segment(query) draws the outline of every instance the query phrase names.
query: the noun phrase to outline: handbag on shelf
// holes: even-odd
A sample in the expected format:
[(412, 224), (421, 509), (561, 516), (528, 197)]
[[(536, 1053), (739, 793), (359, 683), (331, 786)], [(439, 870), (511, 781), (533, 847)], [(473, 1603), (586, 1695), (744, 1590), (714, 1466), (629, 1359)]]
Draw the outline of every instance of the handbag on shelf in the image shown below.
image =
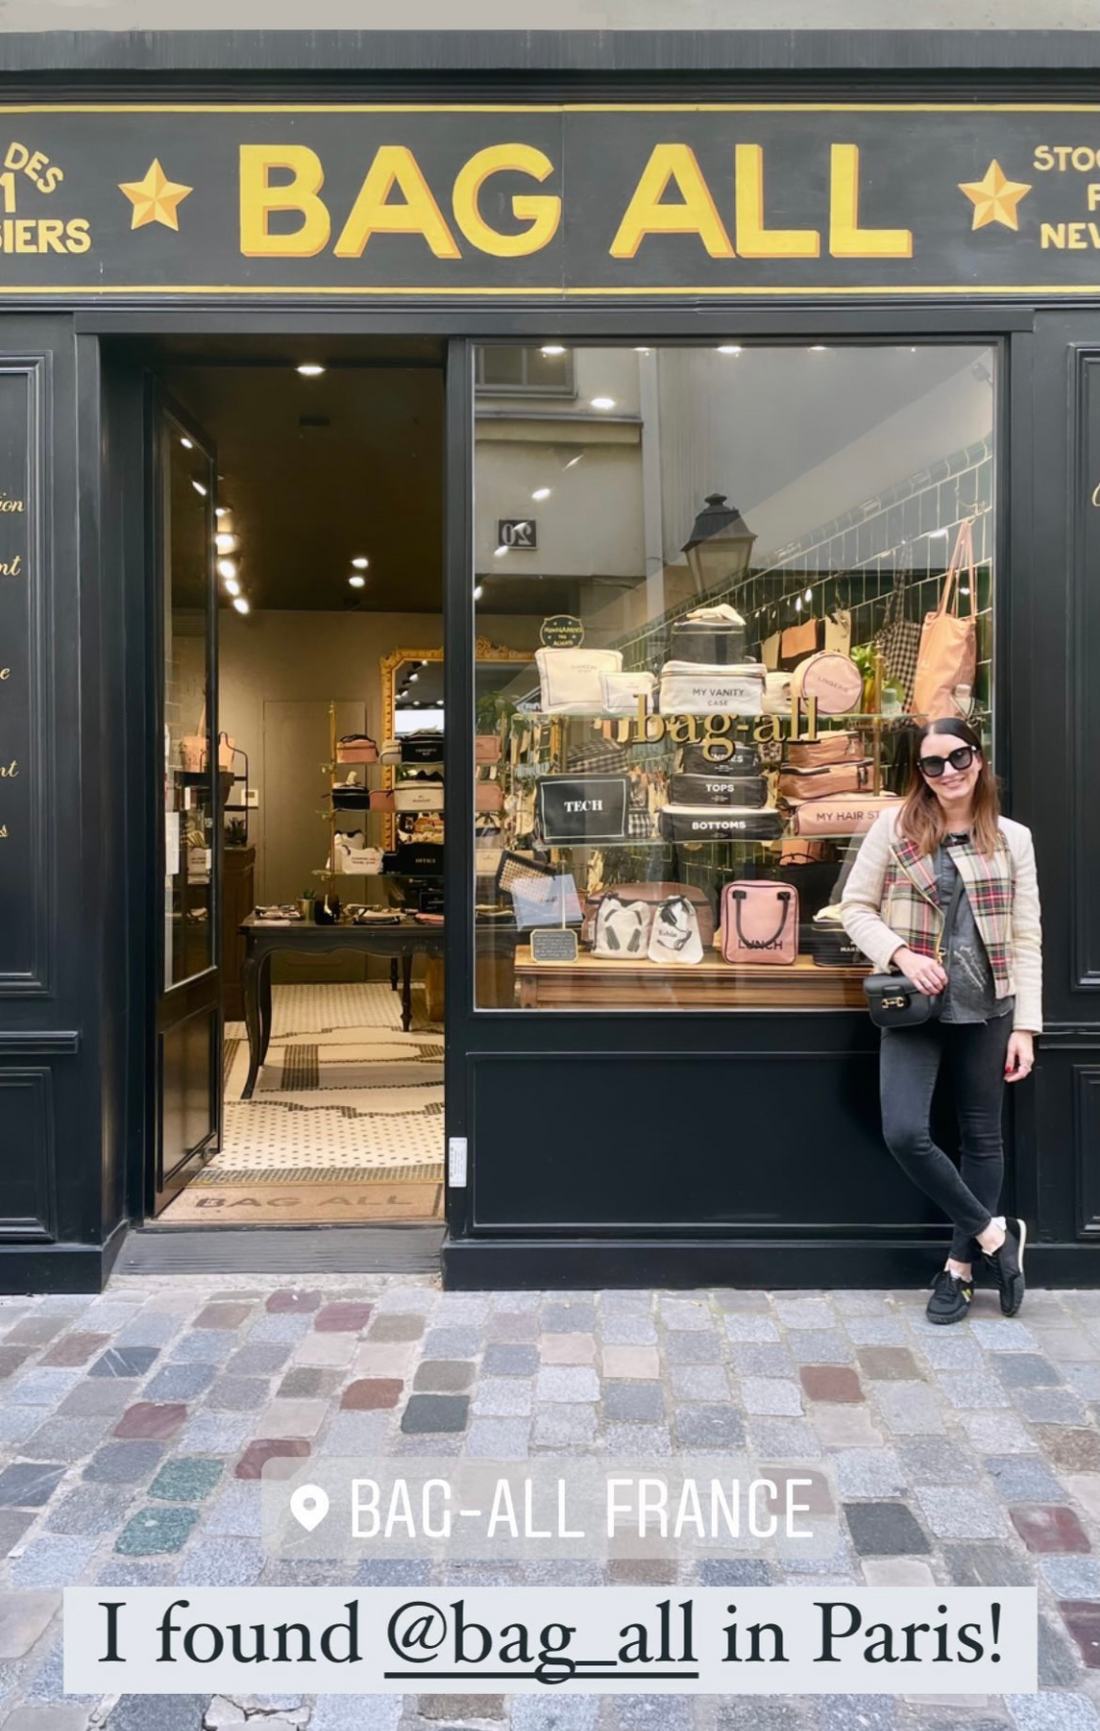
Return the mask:
[(766, 777), (759, 775), (744, 777), (675, 772), (669, 778), (669, 798), (671, 804), (693, 806), (734, 806), (761, 808), (767, 803), (768, 790)]
[(803, 921), (800, 943), (802, 951), (810, 955), (815, 965), (821, 967), (870, 968), (867, 959), (845, 930), (839, 916), (839, 905), (827, 904), (813, 914), (812, 919)]
[(501, 755), (501, 738), (499, 733), (485, 734), (475, 734), (474, 743), (475, 747), (474, 760), (476, 765), (500, 763)]
[(819, 618), (809, 618), (783, 630), (780, 635), (780, 649), (777, 668), (784, 671), (793, 671), (803, 660), (824, 649), (825, 621)]
[[(936, 611), (927, 613), (922, 628), (910, 712), (923, 720), (968, 717), (972, 706), (972, 691), (976, 670), (976, 576), (971, 519), (960, 525)], [(964, 570), (969, 610), (965, 616), (959, 612)]]
[(363, 734), (353, 734), (339, 738), (336, 748), (336, 760), (337, 764), (356, 763), (368, 764), (378, 762), (378, 749), (374, 740)]
[(660, 834), (664, 840), (682, 843), (704, 841), (747, 840), (768, 841), (778, 839), (783, 830), (783, 821), (779, 812), (770, 808), (691, 806), (668, 805), (661, 810), (659, 816)]
[(709, 778), (728, 777), (733, 778), (758, 776), (760, 769), (760, 755), (756, 747), (726, 736), (714, 743), (730, 752), (729, 756), (713, 759), (707, 755), (706, 748), (702, 743), (690, 743), (680, 746), (676, 773), (705, 776)]
[(599, 714), (603, 708), (603, 695), (600, 681), (602, 674), (622, 672), (622, 651), (603, 649), (542, 647), (534, 653), (540, 681), (540, 708), (543, 713)]
[(895, 681), (902, 689), (906, 710), (911, 706), (922, 632), (919, 623), (904, 617), (905, 570), (895, 570), (893, 586), (887, 600), (882, 625), (873, 640), (873, 645), (881, 654), (885, 676)]
[(773, 672), (778, 669), (782, 632), (775, 632), (762, 640), (760, 647), (761, 660), (767, 672)]
[[(901, 1028), (919, 1026), (940, 1015), (943, 1005), (943, 994), (925, 994), (899, 970), (868, 975), (863, 983), (872, 1022), (881, 1028)], [(962, 875), (958, 873), (936, 945), (935, 959), (942, 964), (942, 956), (947, 946), (964, 885)]]
[(744, 663), (729, 665), (710, 665), (670, 659), (663, 666), (660, 679), (660, 713), (665, 714), (708, 714), (757, 715), (761, 713), (765, 686), (765, 671), (761, 663)]
[[(351, 810), (377, 809), (371, 791), (365, 786), (354, 783), (332, 786), (331, 797), (333, 809), (338, 811)], [(375, 789), (375, 793), (386, 791)]]
[(903, 802), (900, 796), (884, 794), (839, 794), (794, 802), (784, 801), (790, 820), (790, 834), (800, 837), (860, 835), (867, 831), (882, 811), (900, 806)]
[(394, 811), (402, 812), (441, 811), (444, 805), (443, 779), (399, 781), (392, 790)]
[(662, 900), (654, 909), (650, 927), (647, 954), (650, 962), (693, 965), (703, 961), (704, 951), (695, 906), (692, 900), (683, 893)]
[(799, 901), (797, 890), (785, 883), (751, 879), (727, 883), (722, 890), (721, 952), (727, 962), (738, 964), (794, 964), (798, 951)]
[(874, 768), (873, 760), (868, 757), (858, 760), (801, 768), (786, 766), (779, 774), (777, 788), (779, 796), (794, 802), (834, 795), (869, 791), (872, 787)]
[(444, 762), (444, 735), (440, 732), (432, 732), (426, 730), (402, 736), (400, 743), (400, 761), (402, 765), (417, 764), (434, 764)]
[(503, 790), (500, 782), (494, 779), (480, 779), (475, 782), (475, 812), (485, 814), (497, 813), (503, 809)]
[[(369, 809), (373, 811), (392, 812), (397, 809), (394, 788), (376, 788), (369, 791), (367, 804)], [(341, 809), (340, 803), (334, 799), (335, 809)]]
[(610, 715), (635, 715), (638, 711), (639, 698), (643, 699), (646, 713), (653, 712), (655, 699), (656, 677), (647, 671), (614, 671), (600, 673), (601, 708)]
[(581, 935), (583, 943), (594, 943), (599, 909), (605, 897), (612, 895), (626, 902), (643, 902), (655, 907), (675, 897), (686, 898), (693, 905), (702, 944), (708, 949), (713, 942), (715, 927), (714, 914), (710, 899), (705, 891), (693, 885), (661, 881), (657, 882), (629, 882), (610, 886), (587, 897), (584, 908), (584, 921)]
[(799, 663), (792, 676), (792, 692), (803, 700), (816, 699), (819, 714), (828, 716), (841, 715), (858, 709), (863, 693), (863, 676), (850, 656), (833, 651), (822, 651)]
[(625, 839), (627, 829), (628, 779), (626, 775), (600, 776), (580, 776), (570, 773), (539, 777), (537, 783), (537, 811), (540, 837), (545, 843), (562, 844)]
[(709, 665), (729, 665), (744, 662), (746, 629), (743, 617), (729, 604), (697, 608), (672, 624), (669, 649), (670, 659)]
[(787, 761), (791, 768), (808, 769), (834, 764), (859, 761), (865, 757), (862, 736), (856, 731), (836, 730), (820, 736), (816, 741), (808, 742), (791, 741), (787, 751)]

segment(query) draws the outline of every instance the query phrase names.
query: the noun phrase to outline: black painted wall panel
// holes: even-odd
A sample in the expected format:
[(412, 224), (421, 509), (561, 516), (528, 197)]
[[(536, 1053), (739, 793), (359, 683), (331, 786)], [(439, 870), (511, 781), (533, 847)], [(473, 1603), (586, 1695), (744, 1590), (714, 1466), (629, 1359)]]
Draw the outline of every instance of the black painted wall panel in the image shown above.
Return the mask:
[(880, 1140), (876, 1054), (850, 1055), (814, 1051), (792, 1054), (631, 1055), (622, 1053), (556, 1054), (552, 1062), (536, 1053), (479, 1058), (473, 1062), (472, 1136), (475, 1151), (474, 1216), (477, 1227), (631, 1228), (683, 1226), (751, 1230), (906, 1227), (934, 1222), (939, 1218), (903, 1175)]

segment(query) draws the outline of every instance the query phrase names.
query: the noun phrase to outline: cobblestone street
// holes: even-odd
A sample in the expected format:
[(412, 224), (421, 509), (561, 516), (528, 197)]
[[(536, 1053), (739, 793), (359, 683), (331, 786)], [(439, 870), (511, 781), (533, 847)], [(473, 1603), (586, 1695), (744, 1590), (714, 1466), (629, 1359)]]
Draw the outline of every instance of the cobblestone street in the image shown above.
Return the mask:
[[(1093, 1731), (1100, 1723), (1100, 1292), (1031, 1292), (1019, 1320), (1002, 1319), (992, 1290), (980, 1290), (964, 1325), (930, 1327), (923, 1292), (652, 1292), (443, 1294), (435, 1283), (362, 1276), (319, 1279), (308, 1292), (265, 1279), (117, 1279), (103, 1296), (0, 1300), (1, 1441), (0, 1522), (5, 1577), (0, 1605), (0, 1678), (3, 1731), (80, 1731), (91, 1722), (118, 1731), (221, 1731), (251, 1723), (268, 1731), (427, 1731), (431, 1727), (516, 1725), (517, 1731), (652, 1731), (909, 1731), (960, 1725), (984, 1731)], [(685, 1450), (729, 1454), (753, 1466), (816, 1463), (837, 1486), (839, 1545), (827, 1561), (795, 1563), (770, 1554), (682, 1567), (680, 1578), (705, 1584), (1038, 1585), (1041, 1693), (1021, 1696), (614, 1697), (552, 1691), (545, 1696), (73, 1697), (62, 1694), (60, 1589), (72, 1585), (426, 1584), (431, 1569), (350, 1563), (341, 1571), (269, 1558), (260, 1541), (260, 1468), (270, 1455), (461, 1454), (511, 1461), (542, 1455), (669, 1454)], [(539, 1580), (581, 1585), (626, 1578), (621, 1565), (540, 1564)], [(493, 1584), (524, 1580), (523, 1566), (466, 1565), (462, 1579)]]

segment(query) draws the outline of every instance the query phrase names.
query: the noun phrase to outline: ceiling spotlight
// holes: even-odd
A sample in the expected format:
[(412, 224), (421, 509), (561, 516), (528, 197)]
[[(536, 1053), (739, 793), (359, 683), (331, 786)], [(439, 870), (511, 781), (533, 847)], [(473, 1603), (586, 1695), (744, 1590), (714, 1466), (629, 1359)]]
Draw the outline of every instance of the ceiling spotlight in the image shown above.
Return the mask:
[(314, 362), (304, 362), (297, 365), (296, 370), (300, 376), (312, 378), (322, 375), (325, 371), (324, 366)]
[(368, 568), (369, 562), (368, 558), (364, 556), (357, 556), (351, 559), (352, 566), (358, 570), (364, 570)]
[(226, 592), (235, 597), (240, 595), (241, 589), (239, 581), (234, 577), (228, 577), (224, 579)]
[(225, 505), (220, 505), (215, 507), (215, 516), (220, 520), (230, 515), (230, 508)]
[(822, 344), (810, 345), (808, 352), (826, 352), (827, 346)]
[(634, 352), (644, 355), (648, 355), (653, 351), (648, 347), (636, 347)]
[(571, 458), (562, 466), (564, 470), (570, 469), (582, 460), (584, 453), (582, 452)]
[(419, 673), (415, 672), (409, 676), (408, 684), (416, 682), (419, 677)]
[(807, 588), (804, 595), (805, 602), (812, 602), (813, 597), (811, 588)]
[(533, 491), (531, 496), (533, 500), (538, 501), (544, 500), (550, 496), (552, 490), (547, 486), (542, 486)]
[(191, 484), (196, 493), (205, 498), (208, 490), (205, 484), (193, 478)]
[(473, 594), (473, 598), (475, 602), (481, 600), (483, 593), (483, 585), (479, 583), (474, 587)]
[(239, 537), (233, 533), (221, 531), (214, 535), (215, 546), (219, 554), (225, 554), (236, 553), (239, 549), (240, 544)]
[(800, 595), (795, 602), (795, 610), (798, 614), (801, 612), (803, 604), (802, 598)]
[(236, 611), (241, 614), (247, 614), (250, 610), (250, 605), (247, 599), (241, 595), (237, 595), (233, 600), (232, 604)]
[(508, 546), (502, 544), (494, 549), (494, 556), (499, 558), (505, 556), (511, 550)]
[(237, 562), (231, 558), (226, 557), (217, 559), (217, 570), (222, 579), (231, 579), (236, 577), (238, 572)]
[(615, 399), (605, 396), (597, 396), (590, 399), (590, 406), (595, 409), (603, 411), (611, 410), (616, 406)]
[(185, 436), (181, 436), (180, 441), (181, 446), (185, 449), (190, 450), (194, 448), (192, 440)]
[(540, 351), (543, 356), (552, 357), (563, 355), (566, 351), (564, 345), (554, 344), (542, 345)]
[(365, 586), (366, 579), (361, 574), (354, 574), (348, 577), (348, 585), (356, 589), (359, 589)]
[(725, 344), (717, 346), (717, 352), (725, 355), (737, 357), (742, 353), (742, 349), (740, 345), (730, 344)]

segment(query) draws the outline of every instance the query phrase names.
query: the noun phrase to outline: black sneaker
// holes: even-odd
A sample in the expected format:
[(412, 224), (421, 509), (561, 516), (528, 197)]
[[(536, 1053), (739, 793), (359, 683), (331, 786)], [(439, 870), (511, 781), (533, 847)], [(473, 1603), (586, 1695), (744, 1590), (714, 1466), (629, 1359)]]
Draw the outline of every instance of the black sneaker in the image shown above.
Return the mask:
[(1015, 1316), (1022, 1304), (1025, 1293), (1025, 1283), (1023, 1266), (1027, 1232), (1023, 1219), (1006, 1217), (1006, 1235), (1004, 1243), (997, 1251), (984, 1253), (994, 1275), (999, 1290), (1002, 1315)]
[(933, 1290), (926, 1309), (926, 1315), (929, 1321), (936, 1324), (950, 1324), (961, 1320), (967, 1313), (973, 1297), (974, 1288), (973, 1279), (963, 1280), (944, 1267), (937, 1275), (933, 1284)]

